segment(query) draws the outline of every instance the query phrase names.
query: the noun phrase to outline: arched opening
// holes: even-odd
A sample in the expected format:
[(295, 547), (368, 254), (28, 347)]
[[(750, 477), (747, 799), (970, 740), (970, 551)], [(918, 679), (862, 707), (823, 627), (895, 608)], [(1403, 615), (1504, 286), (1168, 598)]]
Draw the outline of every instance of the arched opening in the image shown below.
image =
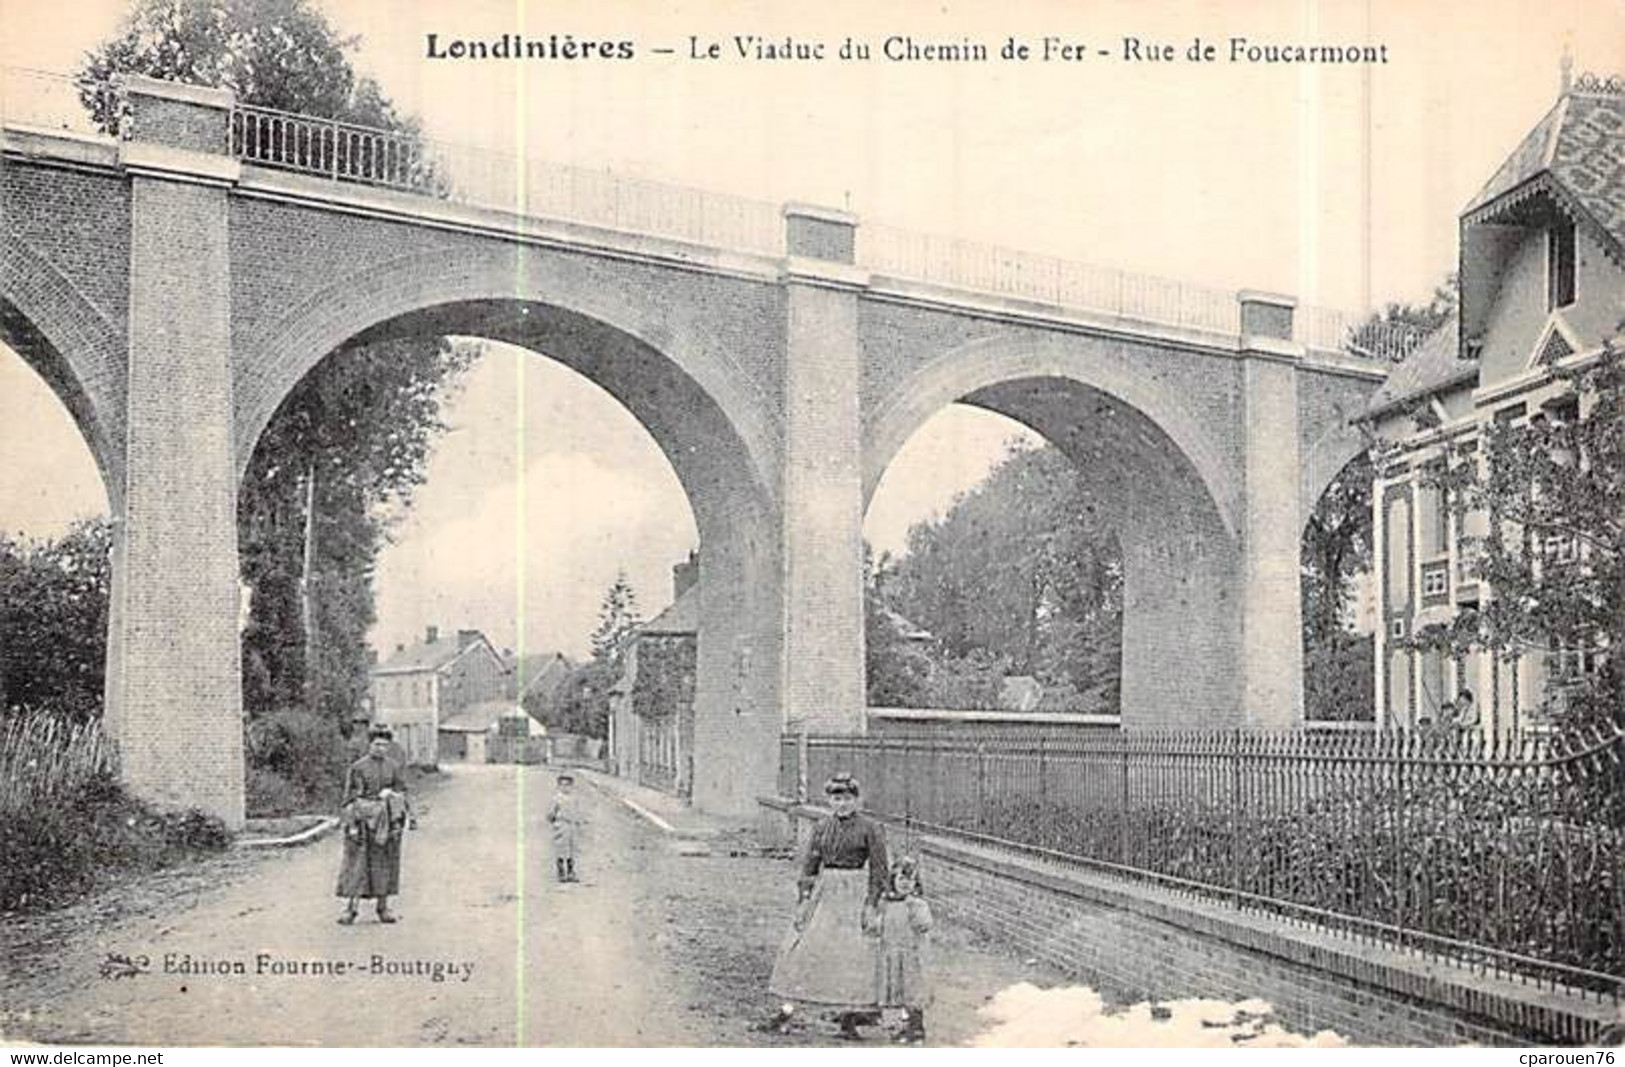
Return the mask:
[(1375, 718), (1375, 628), (1378, 624), (1378, 592), (1373, 584), (1372, 465), (1369, 452), (1361, 451), (1332, 476), (1306, 511), (1300, 545), (1301, 603), (1304, 674), (1304, 717), (1306, 722), (1373, 722)]
[[(456, 408), (459, 423), (440, 445), (464, 451), (464, 469), (501, 455), (511, 466), (501, 491), (435, 505), (434, 526), (415, 550), (384, 560), (379, 572), (394, 591), (381, 600), (377, 651), (384, 667), (354, 713), (383, 717), (399, 730), (417, 760), (437, 757), (444, 718), (461, 718), (467, 695), (494, 686), (522, 706), (523, 670), (547, 671), (546, 657), (561, 652), (573, 668), (565, 692), (552, 694), (572, 711), (590, 705), (600, 710), (585, 748), (639, 777), (657, 763), (666, 786), (712, 808), (738, 807), (756, 784), (737, 772), (758, 747), (769, 760), (774, 750), (753, 734), (776, 735), (770, 679), (776, 652), (772, 600), (776, 567), (773, 506), (756, 475), (757, 463), (728, 418), (700, 385), (652, 346), (599, 320), (540, 301), (482, 300), (439, 303), (390, 317), (359, 332), (326, 359), (367, 358), (365, 353), (411, 338), (453, 337), (487, 342), (487, 368), (506, 360), (506, 381), (469, 381), (477, 406)], [(664, 614), (685, 575), (694, 576), (684, 617), (690, 634), (684, 711), (633, 707), (640, 690), (624, 655), (616, 655), (612, 673), (580, 671), (595, 662), (590, 632), (611, 590), (597, 585), (596, 569), (627, 573), (645, 619)], [(547, 466), (526, 478), (526, 444), (559, 429), (526, 398), (547, 382), (572, 389), (582, 405), (615, 409), (615, 416), (579, 422), (574, 432), (602, 443), (609, 422), (635, 427), (643, 443), (628, 450), (647, 471), (651, 455), (660, 470), (653, 496), (665, 502), (660, 514), (635, 514), (648, 482), (609, 482), (617, 471), (590, 455), (577, 456), (575, 485)], [(547, 498), (567, 491), (590, 494), (601, 521), (574, 547), (576, 564), (561, 560)], [(397, 671), (389, 664), (394, 653), (444, 646), (457, 655), (474, 646), (454, 673), (427, 671)], [(427, 567), (435, 579), (479, 585), (485, 568), (504, 572), (473, 595), (407, 587)], [(540, 617), (526, 602), (553, 596), (548, 579), (574, 581), (570, 611)], [(245, 478), (262, 477), (272, 466), (256, 453)], [(309, 489), (284, 493), (302, 516)], [(662, 657), (651, 652), (635, 659), (652, 675)], [(628, 528), (641, 522), (650, 536), (632, 547)], [(245, 656), (245, 693), (255, 684), (251, 657)], [(669, 717), (670, 730), (652, 730), (644, 719)], [(304, 487), (309, 473), (277, 472)], [(484, 673), (462, 670), (480, 659), (490, 664)], [(475, 423), (506, 405), (491, 426)], [(481, 475), (502, 482), (501, 472), (489, 468)], [(621, 549), (644, 557), (617, 561)]]
[(0, 709), (9, 714), (26, 709), (46, 711), (84, 722), (99, 720), (103, 711), (110, 594), (112, 532), (106, 483), (84, 428), (90, 420), (89, 407), (66, 361), (34, 326), (8, 303), (0, 302)]
[[(686, 495), (669, 462), (647, 430), (608, 393), (573, 370), (512, 345), (488, 344), (446, 413), (447, 432), (439, 439), (422, 488), (378, 563), (378, 619), (371, 644), (381, 661), (372, 691), (373, 714), (403, 733), (439, 732), (430, 754), (446, 763), (508, 762), (552, 752), (567, 757), (585, 742), (629, 779), (681, 796), (691, 792), (693, 763), (693, 672), (698, 650), (697, 597), (698, 530)], [(512, 693), (515, 704), (549, 732), (544, 742), (530, 722), (493, 722), (483, 707), (495, 694), (453, 693), (435, 709), (439, 722), (405, 700), (418, 676), (391, 668), (425, 646), (430, 624), (444, 644), (461, 632), (479, 631), (510, 663), (507, 683), (488, 688)], [(594, 656), (634, 619), (641, 625), (622, 656)], [(520, 725), (534, 737), (529, 749), (506, 740)], [(404, 747), (414, 755), (425, 747), (408, 736)]]
[[(1029, 481), (1024, 494), (1058, 510), (1049, 532), (1021, 552), (1008, 544), (988, 544), (986, 553), (1015, 560), (1055, 553), (1048, 572), (1065, 575), (1076, 595), (1063, 611), (1057, 607), (1068, 599), (1053, 588), (1028, 599), (1028, 629), (1069, 633), (1069, 679), (1053, 665), (1045, 666), (1054, 696), (1046, 710), (1117, 715), (1124, 726), (1215, 726), (1239, 720), (1235, 666), (1234, 590), (1239, 579), (1235, 545), (1204, 473), (1158, 421), (1114, 392), (1081, 379), (1076, 364), (1043, 358), (1031, 361), (1041, 373), (1002, 376), (995, 360), (981, 361), (983, 378), (953, 400), (1018, 423), (1048, 444), (1001, 470), (1014, 482)], [(1042, 708), (1044, 684), (999, 680), (1007, 704), (1026, 698)], [(904, 438), (895, 424), (871, 432), (871, 441)], [(871, 454), (872, 470), (888, 467), (892, 455)], [(908, 424), (912, 430), (926, 425), (918, 412)], [(1119, 653), (1113, 664), (1112, 630)], [(975, 523), (964, 526), (974, 538)]]
[(1117, 716), (1120, 708), (1122, 605), (1122, 558), (1112, 500), (1098, 498), (1067, 456), (1022, 423), (984, 408), (954, 403), (927, 420), (898, 452), (877, 485), (864, 522), (869, 565), (866, 587), (866, 652), (871, 722), (924, 722), (891, 709), (1007, 712), (1012, 725), (1030, 713)]

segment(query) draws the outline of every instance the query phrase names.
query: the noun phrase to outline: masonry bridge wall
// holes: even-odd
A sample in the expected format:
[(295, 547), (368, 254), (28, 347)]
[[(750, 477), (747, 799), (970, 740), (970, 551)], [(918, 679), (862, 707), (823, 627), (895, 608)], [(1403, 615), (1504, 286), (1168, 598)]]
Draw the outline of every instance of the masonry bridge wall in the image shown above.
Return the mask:
[(116, 520), (106, 708), (133, 788), (160, 803), (198, 806), (241, 821), (242, 771), (235, 508), (239, 483), (263, 428), (303, 375), (344, 346), (398, 335), (468, 335), (517, 344), (565, 363), (605, 388), (649, 428), (687, 491), (703, 541), (694, 800), (710, 810), (746, 814), (773, 780), (782, 731), (863, 732), (862, 519), (881, 473), (911, 433), (946, 404), (963, 401), (1024, 421), (1063, 449), (1098, 492), (1121, 495), (1128, 590), (1124, 726), (1291, 725), (1302, 716), (1296, 542), (1309, 503), (1357, 446), (1345, 423), (1382, 374), (1306, 352), (1291, 342), (1290, 299), (1242, 293), (1240, 336), (1153, 325), (869, 274), (852, 262), (856, 219), (840, 211), (786, 207), (786, 255), (770, 256), (508, 214), (253, 167), (219, 153), (230, 94), (140, 81), (133, 86), (136, 137), (116, 142), (7, 130), (0, 172), (0, 327), (73, 413), (101, 467)]
[(0, 276), (6, 280), (0, 295), (0, 324), (8, 344), (50, 383), (75, 420), (115, 498), (123, 470), (127, 343), (130, 192), (127, 180), (110, 168), (72, 168), (57, 166), (0, 166)]

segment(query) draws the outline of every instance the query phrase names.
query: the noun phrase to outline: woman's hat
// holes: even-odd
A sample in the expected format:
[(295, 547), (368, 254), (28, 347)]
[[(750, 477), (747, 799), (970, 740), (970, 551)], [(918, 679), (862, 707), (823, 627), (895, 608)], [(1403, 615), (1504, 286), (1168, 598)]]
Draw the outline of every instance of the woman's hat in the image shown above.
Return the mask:
[(393, 735), (392, 731), (387, 725), (373, 725), (368, 732), (369, 739), (376, 739), (393, 740)]
[(858, 782), (850, 773), (842, 772), (833, 775), (826, 783), (824, 789), (825, 793), (830, 796), (843, 795), (858, 796), (860, 791)]

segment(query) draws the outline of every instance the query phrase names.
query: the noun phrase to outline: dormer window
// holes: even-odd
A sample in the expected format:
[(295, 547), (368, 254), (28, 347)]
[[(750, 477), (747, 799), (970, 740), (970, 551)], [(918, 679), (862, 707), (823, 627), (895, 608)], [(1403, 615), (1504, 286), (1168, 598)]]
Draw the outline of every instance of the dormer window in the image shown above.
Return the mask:
[(1548, 231), (1548, 311), (1569, 306), (1574, 303), (1576, 295), (1576, 284), (1575, 231), (1573, 223), (1565, 220), (1555, 223)]

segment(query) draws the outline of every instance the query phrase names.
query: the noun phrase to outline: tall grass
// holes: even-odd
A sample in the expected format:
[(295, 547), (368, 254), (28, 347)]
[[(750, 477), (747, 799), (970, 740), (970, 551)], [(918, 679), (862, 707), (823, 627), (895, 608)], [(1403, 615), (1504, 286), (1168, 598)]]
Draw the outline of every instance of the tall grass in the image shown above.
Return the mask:
[(69, 899), (123, 873), (162, 867), (224, 848), (231, 839), (219, 820), (196, 811), (158, 813), (127, 794), (118, 781), (116, 746), (95, 719), (78, 721), (50, 713), (22, 711), (0, 720), (0, 913), (49, 907)]
[(97, 722), (71, 722), (56, 714), (26, 711), (6, 719), (0, 732), (0, 819), (27, 812), (39, 805), (63, 801), (82, 796), (95, 782), (115, 776), (118, 768), (116, 748)]

